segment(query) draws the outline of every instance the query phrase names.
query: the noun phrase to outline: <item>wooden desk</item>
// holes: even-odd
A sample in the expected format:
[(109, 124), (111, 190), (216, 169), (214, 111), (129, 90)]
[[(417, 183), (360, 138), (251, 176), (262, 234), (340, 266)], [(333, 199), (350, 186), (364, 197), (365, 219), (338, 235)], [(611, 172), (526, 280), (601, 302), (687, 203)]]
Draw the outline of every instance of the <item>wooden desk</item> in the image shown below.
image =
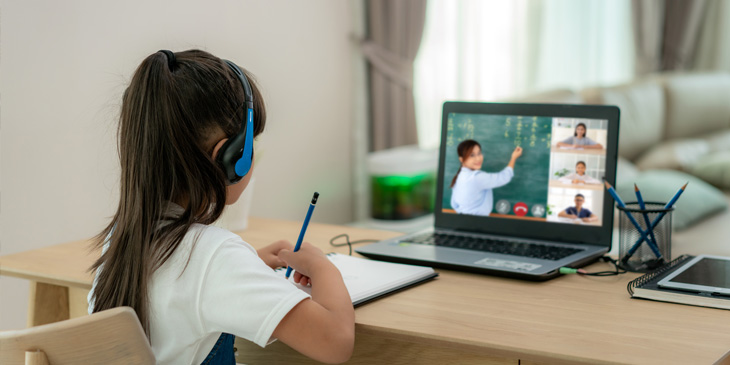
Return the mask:
[[(626, 284), (639, 274), (628, 274), (617, 277), (585, 277), (570, 275), (540, 283), (521, 281), (438, 269), (441, 276), (435, 280), (356, 308), (356, 345), (351, 364), (403, 363), (516, 364), (632, 363), (639, 364), (709, 364), (719, 360), (730, 350), (730, 311), (632, 299), (626, 291)], [(0, 257), (0, 274), (30, 279), (36, 284), (32, 296), (31, 323), (38, 324), (82, 314), (72, 308), (85, 306), (85, 293), (90, 288), (92, 277), (84, 271), (98, 255), (89, 251), (85, 240), (17, 254)], [(296, 239), (302, 223), (252, 218), (242, 236), (256, 248), (280, 238)], [(238, 339), (239, 363), (311, 363), (279, 341), (264, 349)], [(336, 234), (348, 233), (352, 240), (369, 238), (380, 239), (392, 237), (398, 233), (312, 223), (307, 232), (307, 240), (328, 251), (347, 252), (347, 247), (331, 248), (327, 241)], [(588, 271), (607, 269), (606, 264), (593, 264)]]

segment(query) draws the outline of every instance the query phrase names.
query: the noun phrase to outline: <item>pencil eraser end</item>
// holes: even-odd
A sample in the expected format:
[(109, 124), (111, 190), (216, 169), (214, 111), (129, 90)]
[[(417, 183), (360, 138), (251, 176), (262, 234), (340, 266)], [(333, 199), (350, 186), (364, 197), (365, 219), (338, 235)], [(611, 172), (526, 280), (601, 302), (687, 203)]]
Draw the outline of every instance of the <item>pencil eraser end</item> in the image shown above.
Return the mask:
[(311, 204), (316, 204), (317, 200), (319, 196), (319, 193), (317, 192), (315, 192), (312, 199)]

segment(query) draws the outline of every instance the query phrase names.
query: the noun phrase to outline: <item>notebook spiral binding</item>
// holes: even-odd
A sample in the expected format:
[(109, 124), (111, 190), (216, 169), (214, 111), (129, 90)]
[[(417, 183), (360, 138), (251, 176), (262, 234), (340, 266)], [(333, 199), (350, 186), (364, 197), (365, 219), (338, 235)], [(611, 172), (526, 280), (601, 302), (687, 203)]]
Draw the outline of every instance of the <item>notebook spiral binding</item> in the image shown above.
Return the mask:
[(688, 259), (689, 259), (693, 256), (685, 255), (681, 255), (667, 264), (651, 272), (641, 276), (629, 282), (627, 286), (627, 290), (632, 297), (634, 293), (634, 288), (639, 287), (648, 282), (672, 269), (678, 265), (684, 263)]

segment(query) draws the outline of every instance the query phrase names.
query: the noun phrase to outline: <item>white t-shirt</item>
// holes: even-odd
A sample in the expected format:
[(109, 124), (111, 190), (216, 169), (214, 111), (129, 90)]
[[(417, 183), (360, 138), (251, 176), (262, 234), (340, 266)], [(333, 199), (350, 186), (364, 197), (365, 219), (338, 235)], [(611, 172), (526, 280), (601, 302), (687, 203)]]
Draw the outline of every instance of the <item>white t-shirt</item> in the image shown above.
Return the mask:
[[(297, 304), (310, 296), (276, 273), (259, 258), (255, 249), (237, 235), (218, 227), (194, 224), (173, 254), (150, 278), (149, 288), (150, 314), (150, 341), (157, 363), (182, 364), (201, 364), (223, 331), (254, 342), (262, 347), (269, 343), (273, 332), (285, 315)], [(93, 311), (93, 302), (89, 302), (89, 312)]]

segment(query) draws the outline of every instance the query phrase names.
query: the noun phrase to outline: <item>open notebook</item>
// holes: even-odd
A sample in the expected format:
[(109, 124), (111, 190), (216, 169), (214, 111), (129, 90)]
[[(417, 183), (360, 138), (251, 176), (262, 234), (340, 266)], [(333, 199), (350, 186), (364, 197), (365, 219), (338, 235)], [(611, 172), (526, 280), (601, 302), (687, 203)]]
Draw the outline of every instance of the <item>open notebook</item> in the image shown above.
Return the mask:
[[(341, 273), (352, 300), (354, 307), (391, 293), (424, 282), (439, 275), (430, 267), (393, 263), (360, 258), (336, 253), (328, 253), (328, 257)], [(301, 289), (311, 294), (311, 288), (295, 284)], [(280, 275), (285, 276), (286, 268), (276, 270)], [(293, 274), (289, 280), (293, 282)]]

